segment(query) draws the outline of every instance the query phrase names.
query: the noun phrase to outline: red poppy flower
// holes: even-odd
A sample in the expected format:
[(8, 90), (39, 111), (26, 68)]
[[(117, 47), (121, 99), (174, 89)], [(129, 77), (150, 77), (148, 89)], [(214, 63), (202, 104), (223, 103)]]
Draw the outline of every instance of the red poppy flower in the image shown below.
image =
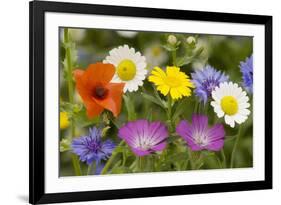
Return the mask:
[(87, 110), (87, 117), (92, 118), (100, 115), (103, 110), (106, 109), (112, 112), (115, 117), (119, 115), (121, 108), (123, 90), (125, 83), (110, 83), (111, 80), (115, 72), (115, 67), (111, 64), (95, 63), (97, 64), (90, 64), (86, 70), (82, 70), (78, 69), (74, 71), (74, 75), (76, 82), (76, 88), (84, 103)]

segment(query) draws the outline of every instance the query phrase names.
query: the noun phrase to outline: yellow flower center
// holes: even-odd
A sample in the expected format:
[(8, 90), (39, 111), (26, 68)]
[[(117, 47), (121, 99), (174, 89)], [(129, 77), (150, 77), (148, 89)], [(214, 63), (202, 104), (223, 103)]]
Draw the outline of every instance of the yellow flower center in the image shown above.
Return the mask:
[(177, 78), (173, 76), (167, 76), (166, 80), (165, 81), (166, 84), (170, 87), (179, 87), (181, 85), (181, 81)]
[(152, 48), (152, 52), (153, 56), (158, 57), (159, 56), (161, 52), (161, 48), (157, 46), (156, 46)]
[(136, 73), (136, 66), (134, 62), (128, 59), (124, 59), (126, 60), (121, 61), (117, 67), (117, 73), (120, 79), (124, 81), (128, 81), (133, 79), (135, 77)]
[(238, 111), (238, 103), (236, 99), (232, 96), (226, 96), (221, 99), (221, 106), (223, 111), (228, 115), (233, 115), (237, 113)]

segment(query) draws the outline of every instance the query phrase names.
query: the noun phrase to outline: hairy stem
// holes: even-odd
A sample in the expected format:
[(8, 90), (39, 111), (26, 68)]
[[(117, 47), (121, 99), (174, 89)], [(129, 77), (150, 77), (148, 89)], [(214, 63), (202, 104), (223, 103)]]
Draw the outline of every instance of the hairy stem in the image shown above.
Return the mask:
[(92, 164), (88, 165), (87, 175), (91, 175), (91, 173), (95, 174), (97, 165), (96, 164), (94, 161)]
[(173, 128), (172, 115), (172, 99), (170, 95), (168, 95), (167, 98), (167, 114), (168, 126), (170, 131), (173, 132)]
[(221, 152), (222, 160), (223, 164), (223, 168), (226, 168), (227, 166), (226, 162), (226, 158), (223, 147), (220, 152)]
[[(106, 174), (108, 171), (118, 152), (113, 152), (111, 156), (107, 161), (102, 171), (101, 170), (101, 174)], [(122, 146), (126, 143), (125, 142), (123, 139), (119, 144), (118, 146)]]
[(235, 156), (236, 152), (239, 142), (240, 137), (242, 130), (242, 125), (240, 125), (236, 139), (234, 143), (233, 149), (232, 151), (230, 164), (230, 168), (233, 168), (234, 166)]
[(172, 51), (172, 57), (173, 65), (176, 66), (177, 66), (176, 61), (176, 50)]
[[(72, 72), (72, 68), (71, 49), (69, 45), (70, 43), (68, 30), (66, 27), (64, 30), (64, 43), (66, 47), (66, 55), (65, 53), (66, 63), (67, 76), (68, 88), (68, 93), (69, 101), (72, 105), (74, 101), (73, 98), (73, 87)], [(82, 175), (82, 174), (78, 158), (75, 154), (72, 154), (72, 162), (75, 174), (75, 175), (79, 176)], [(72, 117), (70, 122), (71, 132), (71, 138), (72, 140), (75, 136), (75, 130), (74, 121)]]

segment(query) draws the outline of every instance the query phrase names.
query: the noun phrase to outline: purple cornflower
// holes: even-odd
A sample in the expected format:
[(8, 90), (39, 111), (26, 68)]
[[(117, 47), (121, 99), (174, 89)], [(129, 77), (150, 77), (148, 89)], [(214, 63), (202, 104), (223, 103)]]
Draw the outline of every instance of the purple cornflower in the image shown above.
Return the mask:
[(240, 62), (240, 69), (242, 73), (243, 83), (243, 87), (250, 93), (254, 92), (253, 91), (253, 55), (252, 55), (244, 61)]
[(81, 138), (73, 139), (71, 146), (73, 150), (73, 152), (79, 156), (80, 156), (80, 161), (85, 162), (89, 165), (94, 161), (98, 164), (99, 164), (101, 160), (105, 160), (106, 159), (110, 156), (112, 152), (115, 147), (115, 144), (110, 140), (102, 141), (101, 138), (101, 129), (94, 127), (93, 128), (89, 130), (89, 135), (87, 136), (83, 136), (79, 137)]
[(196, 96), (198, 96), (200, 101), (203, 101), (205, 105), (207, 101), (215, 87), (216, 87), (221, 83), (227, 81), (228, 81), (229, 77), (220, 71), (218, 71), (214, 68), (209, 65), (207, 65), (201, 70), (196, 70), (195, 72), (191, 73), (192, 78), (192, 82), (194, 83), (196, 88), (195, 91)]
[(204, 115), (193, 115), (192, 118), (192, 124), (189, 124), (187, 121), (183, 120), (177, 125), (176, 131), (187, 143), (191, 150), (195, 151), (204, 150), (202, 149), (213, 151), (218, 151), (223, 147), (225, 134), (224, 128), (222, 124), (217, 124), (212, 127), (208, 127), (208, 117)]
[(150, 154), (156, 151), (160, 151), (164, 149), (166, 146), (166, 141), (165, 141), (168, 136), (168, 132), (166, 127), (163, 123), (159, 122), (151, 122), (151, 123), (146, 120), (138, 120), (133, 122), (129, 122), (125, 125), (119, 129), (119, 134), (118, 132), (119, 137), (126, 141), (126, 142), (131, 148), (134, 153), (138, 156), (142, 156)]

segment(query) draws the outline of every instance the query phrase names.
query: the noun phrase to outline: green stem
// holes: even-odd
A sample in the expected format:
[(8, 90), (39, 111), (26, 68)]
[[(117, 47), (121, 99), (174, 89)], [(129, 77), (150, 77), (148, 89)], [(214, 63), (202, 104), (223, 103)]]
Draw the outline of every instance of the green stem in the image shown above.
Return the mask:
[(238, 133), (235, 141), (234, 144), (231, 156), (230, 167), (231, 168), (235, 167), (234, 166), (234, 161), (236, 152), (239, 142), (240, 137), (242, 130), (242, 125), (240, 125)]
[(145, 157), (143, 156), (141, 157), (139, 157), (137, 158), (138, 162), (138, 170), (139, 172), (143, 172), (144, 171)]
[(203, 113), (201, 111), (202, 105), (200, 101), (198, 104), (198, 109), (197, 113), (199, 114)]
[(199, 157), (196, 161), (195, 166), (196, 171), (197, 170), (200, 169), (204, 164), (204, 162), (202, 161), (204, 158), (203, 154), (202, 153), (201, 151)]
[(172, 51), (172, 57), (173, 65), (176, 66), (177, 66), (176, 61), (176, 50)]
[(173, 132), (172, 117), (172, 99), (170, 95), (168, 95), (167, 98), (167, 113), (168, 123), (169, 129), (172, 133)]
[(74, 171), (76, 175), (77, 176), (81, 176), (82, 175), (81, 171), (78, 157), (74, 154), (71, 154), (72, 162)]
[[(106, 174), (108, 172), (108, 168), (109, 169), (117, 154), (117, 152), (113, 152), (111, 156), (106, 163), (102, 171), (101, 170), (101, 174)], [(123, 139), (119, 144), (118, 146), (122, 146), (126, 143), (125, 142)]]
[(126, 154), (126, 150), (124, 149), (122, 153), (123, 156), (121, 157), (123, 157), (122, 162), (122, 166), (125, 166), (126, 162), (126, 158), (127, 158)]
[(73, 88), (72, 71), (72, 64), (71, 53), (70, 46), (68, 29), (66, 27), (64, 30), (64, 41), (66, 52), (65, 56), (66, 60), (67, 72), (68, 88), (69, 102), (72, 103), (73, 103)]
[(208, 101), (205, 105), (204, 103), (204, 112), (207, 116), (208, 114), (209, 107), (209, 103)]
[[(96, 169), (96, 163), (95, 162), (89, 165), (88, 166), (87, 175), (91, 175), (91, 171), (92, 172), (95, 173)], [(95, 172), (93, 172), (93, 171), (94, 171)]]
[(224, 151), (224, 149), (220, 149), (222, 150), (219, 152), (221, 152), (223, 164), (223, 168), (226, 168), (227, 166), (226, 161), (226, 157)]
[(188, 152), (190, 164), (191, 166), (191, 170), (194, 170), (195, 166), (192, 155), (192, 152), (190, 148), (188, 148)]
[[(72, 71), (72, 65), (71, 52), (69, 44), (70, 44), (69, 37), (68, 29), (66, 27), (64, 30), (64, 43), (66, 47), (66, 52), (65, 56), (66, 60), (67, 78), (68, 86), (68, 93), (69, 101), (72, 105), (74, 101), (73, 96), (73, 88)], [(75, 174), (78, 176), (82, 175), (82, 174), (78, 158), (75, 154), (72, 154), (72, 162)], [(75, 130), (74, 121), (72, 117), (71, 119), (71, 124), (70, 122), (71, 132), (71, 138), (72, 140), (75, 136)]]
[(223, 166), (220, 160), (216, 154), (215, 153), (215, 157), (221, 169), (222, 167), (223, 169)]

